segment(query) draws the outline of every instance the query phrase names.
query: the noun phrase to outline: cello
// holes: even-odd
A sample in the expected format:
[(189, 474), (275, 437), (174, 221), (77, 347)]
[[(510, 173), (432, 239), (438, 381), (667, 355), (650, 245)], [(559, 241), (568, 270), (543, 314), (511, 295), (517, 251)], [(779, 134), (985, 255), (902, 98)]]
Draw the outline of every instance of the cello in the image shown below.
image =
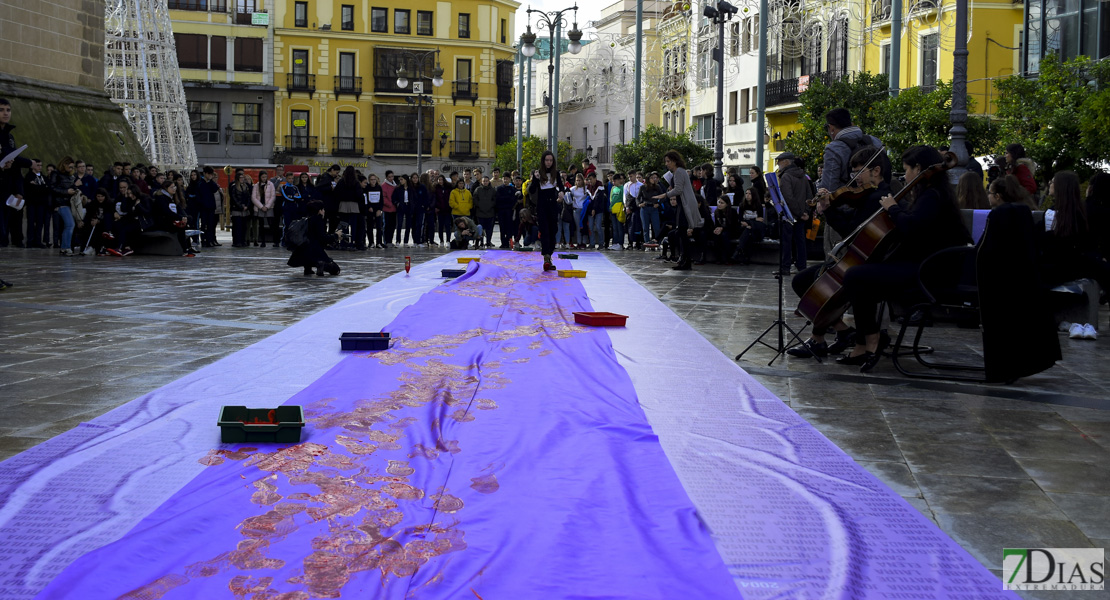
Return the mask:
[[(834, 262), (826, 266), (823, 272), (799, 300), (798, 312), (812, 323), (815, 328), (827, 328), (843, 316), (849, 304), (843, 285), (846, 273), (852, 267), (860, 264), (880, 262), (893, 251), (895, 223), (885, 208), (881, 208), (859, 226), (833, 249), (832, 256), (836, 257), (842, 248), (846, 248), (839, 258), (833, 258)], [(926, 168), (893, 197), (898, 202), (921, 182), (955, 167), (958, 160), (953, 152), (942, 153), (945, 161)]]

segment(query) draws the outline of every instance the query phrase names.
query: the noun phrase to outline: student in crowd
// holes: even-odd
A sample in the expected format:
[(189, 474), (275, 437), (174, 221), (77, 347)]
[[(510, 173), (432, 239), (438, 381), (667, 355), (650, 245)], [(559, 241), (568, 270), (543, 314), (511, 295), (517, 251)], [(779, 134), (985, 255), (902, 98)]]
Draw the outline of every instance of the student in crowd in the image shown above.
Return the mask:
[(458, 217), (470, 217), (473, 210), (473, 202), (471, 193), (467, 188), (465, 179), (460, 179), (456, 182), (455, 189), (451, 191), (449, 202), (453, 226), (457, 228), (457, 221)]
[(958, 206), (962, 209), (972, 209), (983, 210), (991, 208), (988, 200), (986, 190), (983, 185), (982, 176), (970, 171), (969, 171), (960, 176), (958, 183), (956, 193)]
[(732, 244), (737, 241), (740, 235), (740, 229), (739, 220), (735, 211), (728, 201), (727, 197), (722, 196), (717, 199), (717, 207), (712, 216), (713, 228), (709, 233), (709, 240), (716, 262), (724, 265), (731, 264), (731, 257), (733, 253)]
[(105, 188), (97, 188), (93, 195), (93, 200), (86, 208), (86, 231), (81, 234), (86, 240), (89, 248), (93, 250), (97, 256), (103, 256), (108, 254), (105, 248), (107, 243), (111, 238), (110, 233), (113, 225), (114, 203), (109, 190)]
[(539, 227), (536, 219), (530, 209), (526, 208), (520, 209), (518, 217), (519, 221), (518, 232), (517, 236), (522, 239), (521, 246), (525, 248), (530, 248), (538, 241), (539, 233)]
[(232, 225), (233, 242), (232, 247), (237, 248), (249, 247), (247, 233), (248, 228), (247, 221), (252, 217), (252, 191), (253, 187), (248, 181), (247, 174), (239, 168), (236, 173), (236, 181), (229, 188), (228, 192)]
[(626, 222), (625, 207), (623, 199), (624, 193), (624, 189), (627, 185), (625, 175), (620, 173), (615, 173), (613, 179), (613, 186), (610, 191), (608, 212), (612, 229), (612, 243), (609, 249), (624, 249), (624, 226)]
[(255, 242), (255, 246), (266, 247), (265, 234), (264, 230), (268, 222), (274, 233), (275, 245), (280, 244), (280, 239), (277, 235), (277, 228), (274, 219), (274, 207), (276, 199), (276, 191), (269, 179), (268, 171), (263, 170), (258, 173), (258, 182), (253, 186), (251, 199), (254, 209), (251, 229), (256, 232), (256, 238), (261, 242)]
[(395, 208), (397, 225), (396, 234), (396, 245), (407, 247), (412, 229), (412, 195), (413, 191), (411, 183), (406, 175), (402, 174), (396, 177), (397, 186), (391, 195), (391, 200)]
[[(661, 187), (659, 174), (652, 171), (638, 193), (636, 205), (640, 214), (640, 221), (643, 228), (645, 241), (654, 240), (659, 237), (660, 229), (659, 201), (655, 198), (666, 191)], [(650, 226), (650, 237), (648, 234)]]
[(410, 185), (412, 189), (411, 196), (411, 204), (413, 243), (417, 246), (430, 246), (431, 232), (434, 221), (434, 203), (428, 183), (430, 178), (427, 174), (421, 175), (415, 172), (409, 176)]
[(397, 188), (398, 184), (391, 169), (385, 172), (385, 179), (381, 182), (384, 219), (385, 247), (389, 248), (393, 247), (393, 241), (397, 226), (397, 209), (392, 199), (393, 191)]
[(744, 265), (750, 264), (751, 258), (751, 250), (753, 245), (763, 240), (766, 229), (765, 221), (762, 215), (763, 213), (762, 203), (755, 199), (755, 188), (750, 188), (743, 193), (738, 215), (740, 231), (737, 246), (732, 258)]
[(369, 247), (382, 249), (386, 248), (384, 235), (385, 227), (383, 200), (383, 192), (377, 174), (370, 174), (367, 179), (367, 185), (363, 190), (365, 198)]
[(513, 232), (515, 231), (513, 215), (516, 202), (517, 188), (512, 185), (511, 175), (506, 171), (501, 180), (501, 184), (495, 189), (495, 205), (500, 236), (500, 249), (510, 249), (510, 242), (513, 238)]
[(587, 208), (586, 220), (588, 225), (590, 245), (597, 250), (605, 247), (605, 232), (604, 225), (609, 206), (608, 194), (604, 185), (599, 185), (596, 170), (587, 175), (587, 188), (590, 198)]
[(47, 241), (49, 236), (51, 205), (51, 190), (42, 171), (43, 167), (41, 160), (33, 158), (28, 172), (23, 183), (25, 206), (27, 221), (26, 248), (49, 248)]
[(1005, 160), (1005, 173), (1014, 175), (1031, 196), (1035, 197), (1037, 192), (1037, 184), (1034, 178), (1032, 168), (1033, 163), (1031, 159), (1027, 158), (1025, 149), (1023, 145), (1018, 143), (1006, 145), (1004, 158)]
[(71, 200), (79, 194), (79, 185), (76, 181), (74, 166), (75, 162), (73, 158), (66, 156), (61, 161), (50, 182), (51, 204), (53, 212), (60, 217), (62, 224), (59, 240), (60, 254), (64, 256), (73, 256), (72, 239), (75, 223), (71, 207)]
[(357, 239), (358, 230), (357, 221), (361, 215), (360, 205), (363, 199), (363, 189), (358, 179), (358, 174), (353, 166), (348, 165), (344, 170), (333, 192), (337, 203), (337, 212), (341, 223), (336, 229), (346, 231), (345, 235), (341, 234), (339, 238), (339, 250), (349, 250), (361, 244)]
[[(491, 184), (489, 177), (483, 175), (473, 193), (474, 211), (478, 223), (481, 227), (485, 237), (484, 244), (487, 248), (492, 247), (493, 228), (496, 216), (496, 204), (495, 191)], [(484, 243), (479, 239), (479, 246)]]
[(588, 236), (584, 234), (587, 219), (586, 210), (590, 202), (591, 196), (588, 189), (585, 175), (580, 173), (575, 176), (574, 184), (569, 192), (572, 212), (571, 216), (573, 220), (572, 224), (576, 231), (576, 241), (574, 245), (576, 249), (585, 247), (585, 241), (588, 240)]
[(449, 242), (453, 227), (451, 218), (452, 214), (452, 208), (450, 204), (450, 200), (453, 190), (452, 186), (445, 176), (441, 174), (436, 176), (435, 183), (433, 187), (434, 205), (434, 210), (436, 217), (436, 231), (438, 235), (439, 245), (446, 246)]

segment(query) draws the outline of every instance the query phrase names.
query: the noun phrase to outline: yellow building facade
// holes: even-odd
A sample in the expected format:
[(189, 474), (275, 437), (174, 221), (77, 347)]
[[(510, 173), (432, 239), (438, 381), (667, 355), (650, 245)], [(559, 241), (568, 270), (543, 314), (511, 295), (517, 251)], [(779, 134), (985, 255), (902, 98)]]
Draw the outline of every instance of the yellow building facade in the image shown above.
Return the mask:
[[(422, 112), (422, 156), (425, 169), (490, 164), (497, 144), (508, 140), (514, 133), (513, 87), (514, 17), (519, 3), (499, 0), (412, 1), (298, 0), (278, 3), (273, 16), (273, 68), (276, 87), (273, 143), (278, 162), (324, 167), (333, 163), (350, 164), (375, 170), (394, 167), (416, 170), (418, 110)], [(398, 71), (404, 69), (406, 87), (398, 87)], [(437, 69), (442, 69), (442, 85), (434, 86)]]
[(272, 30), (270, 23), (273, 0), (167, 0), (179, 66), (187, 100), (194, 145), (200, 166), (271, 167), (273, 155), (274, 98), (275, 90), (272, 68)]
[[(969, 110), (973, 114), (994, 114), (997, 95), (993, 86), (994, 80), (1020, 73), (1020, 49), (1022, 40), (1024, 4), (1017, 2), (988, 0), (971, 3), (969, 22), (967, 88), (976, 105)], [(939, 5), (934, 1), (917, 1), (903, 7), (909, 18), (904, 20), (900, 46), (899, 89), (932, 84), (936, 80), (951, 81), (953, 77), (953, 57), (955, 25), (955, 0), (943, 0)], [(874, 73), (888, 73), (891, 48), (890, 0), (878, 0), (867, 5), (866, 21), (870, 28), (867, 44), (864, 49), (862, 70)]]

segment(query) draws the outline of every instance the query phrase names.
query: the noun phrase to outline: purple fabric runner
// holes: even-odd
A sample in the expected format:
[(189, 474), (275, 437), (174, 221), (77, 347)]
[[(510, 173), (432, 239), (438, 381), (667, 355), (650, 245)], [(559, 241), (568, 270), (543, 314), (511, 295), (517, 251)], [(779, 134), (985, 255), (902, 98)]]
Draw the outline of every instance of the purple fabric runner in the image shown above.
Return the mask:
[[(642, 412), (627, 374), (618, 364), (606, 331), (573, 325), (572, 311), (592, 309), (580, 282), (541, 273), (536, 255), (488, 253), (461, 278), (444, 284), (404, 310), (387, 329), (396, 341), (389, 351), (351, 355), (286, 403), (305, 405), (309, 423), (300, 445), (222, 445), (200, 460), (211, 466), (119, 540), (77, 560), (41, 593), (39, 598), (256, 598), (260, 600), (354, 597), (393, 598), (535, 598), (724, 599), (741, 597)], [(261, 391), (257, 406), (278, 404)]]

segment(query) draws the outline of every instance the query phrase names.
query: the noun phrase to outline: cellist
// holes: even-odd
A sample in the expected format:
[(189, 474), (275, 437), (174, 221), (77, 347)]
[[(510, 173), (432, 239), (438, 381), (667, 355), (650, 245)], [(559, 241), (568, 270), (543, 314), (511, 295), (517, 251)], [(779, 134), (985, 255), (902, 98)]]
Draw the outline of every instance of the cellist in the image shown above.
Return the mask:
[[(972, 240), (962, 222), (952, 189), (942, 169), (918, 180), (899, 200), (888, 194), (879, 201), (895, 224), (896, 245), (893, 251), (879, 262), (855, 265), (845, 273), (843, 289), (854, 311), (857, 343), (849, 355), (839, 358), (836, 363), (859, 366), (862, 373), (870, 372), (878, 362), (889, 338), (880, 339), (881, 316), (877, 308), (883, 300), (913, 298), (919, 295), (918, 270), (924, 259), (944, 248), (969, 244)], [(944, 164), (944, 158), (935, 148), (922, 145), (909, 148), (901, 156), (906, 182), (912, 182), (931, 166)]]
[[(868, 146), (854, 152), (850, 160), (850, 174), (855, 183), (853, 187), (836, 190), (836, 203), (841, 207), (836, 210), (829, 210), (835, 202), (830, 194), (818, 200), (814, 210), (817, 215), (826, 217), (826, 227), (831, 227), (842, 238), (849, 235), (861, 224), (881, 208), (881, 199), (890, 194), (890, 187), (883, 175), (883, 164), (876, 155), (881, 153), (880, 147)], [(804, 358), (815, 356), (822, 358), (830, 354), (838, 354), (847, 349), (854, 339), (855, 329), (850, 327), (840, 318), (831, 326), (836, 332), (836, 339), (830, 346), (825, 340), (826, 328), (814, 328), (809, 339), (801, 345), (787, 351), (788, 355)], [(800, 298), (818, 277), (824, 265), (820, 264), (806, 268), (793, 277), (791, 286)]]

